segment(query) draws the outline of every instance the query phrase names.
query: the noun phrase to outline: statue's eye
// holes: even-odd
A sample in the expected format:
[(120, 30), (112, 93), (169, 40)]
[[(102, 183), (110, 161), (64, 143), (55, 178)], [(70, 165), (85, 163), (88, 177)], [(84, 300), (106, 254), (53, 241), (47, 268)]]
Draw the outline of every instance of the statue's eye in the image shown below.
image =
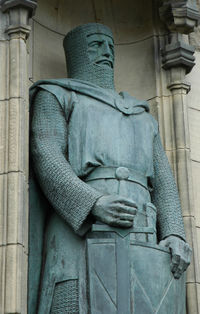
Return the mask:
[(102, 44), (100, 42), (96, 41), (92, 42), (89, 44), (89, 47), (97, 48)]

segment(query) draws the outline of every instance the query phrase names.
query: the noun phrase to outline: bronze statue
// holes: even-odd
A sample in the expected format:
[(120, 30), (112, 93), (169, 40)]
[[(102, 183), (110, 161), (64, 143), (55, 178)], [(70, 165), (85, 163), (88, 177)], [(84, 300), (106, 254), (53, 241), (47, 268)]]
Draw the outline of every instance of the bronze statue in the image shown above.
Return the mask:
[[(114, 43), (111, 29), (101, 24), (91, 23), (79, 26), (66, 35), (64, 43), (69, 78), (39, 81), (31, 87), (31, 155), (36, 179), (48, 202), (48, 208), (43, 255), (43, 267), (41, 273), (41, 287), (37, 313), (42, 314), (78, 313), (127, 314), (167, 313), (184, 314), (184, 278), (183, 274), (190, 262), (190, 248), (186, 242), (177, 188), (160, 139), (157, 121), (150, 115), (148, 102), (138, 100), (125, 92), (117, 93), (114, 86)], [(181, 304), (166, 311), (166, 305), (161, 301), (164, 293), (169, 290), (171, 294), (175, 288)], [(157, 276), (157, 287), (150, 276)], [(171, 276), (169, 248), (171, 253)]]

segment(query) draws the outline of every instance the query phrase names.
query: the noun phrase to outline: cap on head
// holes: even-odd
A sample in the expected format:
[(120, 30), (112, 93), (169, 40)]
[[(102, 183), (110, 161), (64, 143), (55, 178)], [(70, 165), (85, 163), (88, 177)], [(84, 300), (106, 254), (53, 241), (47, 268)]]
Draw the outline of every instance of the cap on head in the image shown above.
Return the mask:
[(65, 37), (63, 42), (66, 58), (68, 74), (69, 77), (91, 82), (102, 87), (107, 88), (114, 88), (113, 69), (106, 69), (91, 63), (88, 54), (88, 36), (94, 34), (102, 34), (108, 36), (113, 40), (113, 36), (112, 32), (110, 28), (102, 24), (96, 23), (90, 23), (78, 26), (69, 32)]

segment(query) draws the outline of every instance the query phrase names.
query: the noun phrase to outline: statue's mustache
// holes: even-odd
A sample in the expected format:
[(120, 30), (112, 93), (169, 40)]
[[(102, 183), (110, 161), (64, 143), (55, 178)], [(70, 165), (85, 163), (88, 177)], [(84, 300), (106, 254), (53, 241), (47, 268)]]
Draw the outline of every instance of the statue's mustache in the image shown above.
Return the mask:
[(109, 59), (104, 57), (105, 58), (100, 58), (95, 61), (95, 64), (99, 64), (98, 65), (102, 64), (106, 64), (112, 68), (113, 68), (113, 61)]

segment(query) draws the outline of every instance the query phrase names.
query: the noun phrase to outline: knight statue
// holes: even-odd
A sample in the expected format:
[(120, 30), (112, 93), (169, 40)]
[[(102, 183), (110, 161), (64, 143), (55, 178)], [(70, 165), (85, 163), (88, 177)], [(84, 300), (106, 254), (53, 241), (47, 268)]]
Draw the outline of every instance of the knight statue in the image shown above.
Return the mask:
[(37, 82), (30, 88), (31, 120), (30, 140), (34, 182), (30, 189), (34, 190), (34, 195), (30, 202), (30, 216), (34, 227), (30, 228), (29, 312), (33, 314), (74, 314), (152, 314), (185, 314), (185, 277), (184, 273), (190, 262), (191, 249), (186, 241), (179, 198), (175, 182), (165, 153), (162, 146), (157, 122), (149, 112), (149, 104), (145, 101), (139, 100), (125, 92), (116, 92), (114, 84), (114, 42), (111, 30), (102, 24), (90, 23), (76, 27), (64, 37), (64, 48), (67, 62), (68, 78), (43, 80)]

